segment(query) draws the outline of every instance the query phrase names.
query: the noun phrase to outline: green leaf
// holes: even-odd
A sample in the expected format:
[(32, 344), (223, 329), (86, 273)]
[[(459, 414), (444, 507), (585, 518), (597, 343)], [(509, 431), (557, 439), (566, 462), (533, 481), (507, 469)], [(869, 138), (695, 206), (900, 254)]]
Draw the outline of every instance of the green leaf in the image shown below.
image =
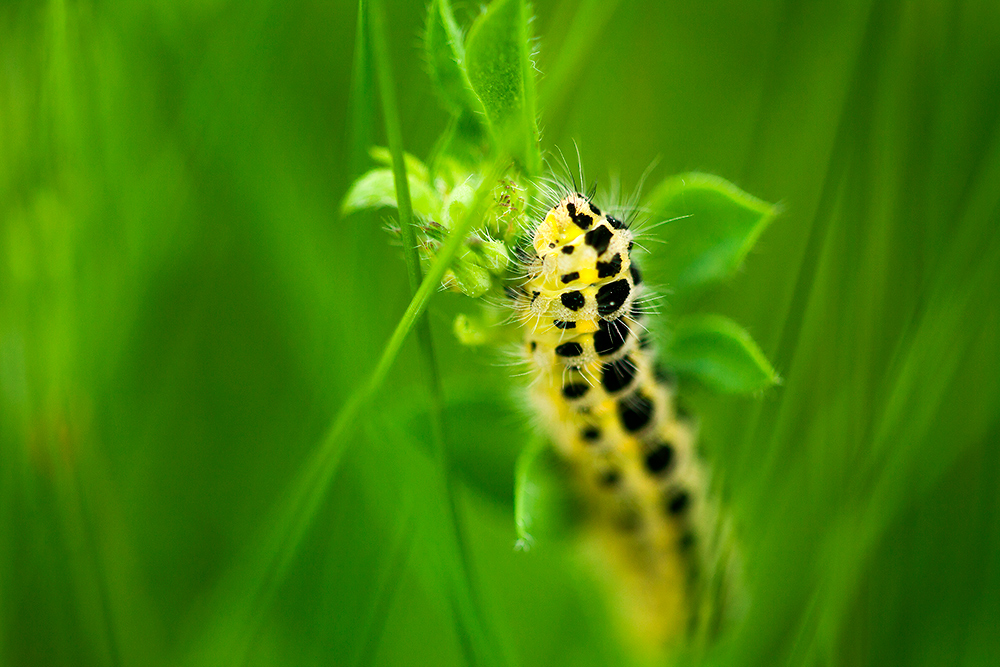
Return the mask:
[(575, 507), (569, 490), (570, 482), (565, 465), (556, 455), (548, 441), (544, 437), (538, 436), (523, 449), (516, 463), (514, 498), (515, 524), (518, 537), (516, 545), (519, 550), (529, 550), (537, 537), (544, 539), (555, 539), (565, 534), (573, 519)]
[(471, 113), (481, 115), (484, 111), (481, 103), (472, 90), (465, 64), (465, 52), (462, 33), (455, 20), (450, 0), (431, 0), (428, 7), (428, 15), (424, 38), (424, 45), (431, 78), (446, 107), (455, 116)]
[(657, 230), (657, 237), (666, 241), (665, 246), (647, 260), (647, 268), (653, 278), (681, 296), (695, 289), (730, 276), (736, 271), (749, 251), (776, 214), (776, 207), (753, 197), (722, 178), (702, 173), (687, 173), (668, 178), (655, 189), (647, 200), (646, 206), (652, 222), (669, 221)]
[[(404, 159), (407, 172), (413, 176), (428, 183), (430, 182), (430, 175), (427, 166), (417, 157), (409, 153), (404, 153)], [(370, 157), (377, 163), (392, 168), (392, 155), (388, 148), (380, 146), (374, 146), (369, 149)]]
[(497, 0), (491, 4), (487, 12), (479, 17), (471, 28), (466, 45), (466, 61), (469, 79), (473, 89), (482, 103), (493, 134), (501, 149), (518, 159), (530, 174), (539, 173), (541, 161), (537, 140), (535, 86), (530, 51), (529, 13), (524, 0)]
[(690, 376), (711, 388), (721, 392), (743, 394), (755, 392), (780, 383), (780, 378), (757, 345), (746, 331), (728, 318), (717, 315), (697, 315), (680, 318), (665, 352), (667, 363), (680, 374)]
[[(397, 204), (393, 173), (391, 169), (382, 168), (369, 171), (360, 177), (350, 188), (342, 204), (341, 210), (344, 215), (361, 210), (387, 207), (396, 208)], [(430, 185), (411, 172), (407, 177), (414, 211), (425, 218), (436, 219), (440, 215), (441, 203), (439, 197)]]

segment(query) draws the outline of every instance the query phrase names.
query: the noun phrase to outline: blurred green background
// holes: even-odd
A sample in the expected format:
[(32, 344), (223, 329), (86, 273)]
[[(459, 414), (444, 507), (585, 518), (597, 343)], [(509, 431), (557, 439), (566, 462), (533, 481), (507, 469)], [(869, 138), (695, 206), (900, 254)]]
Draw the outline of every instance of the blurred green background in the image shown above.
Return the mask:
[[(368, 374), (410, 297), (404, 265), (384, 226), (388, 213), (340, 218), (339, 201), (363, 164), (352, 158), (348, 108), (357, 6), (347, 0), (286, 2), (6, 0), (0, 7), (0, 663), (7, 665), (452, 665), (467, 661), (452, 574), (459, 553), (449, 538), (427, 443), (427, 396), (415, 347), (409, 342), (373, 406), (363, 411), (339, 470), (289, 561), (269, 570), (272, 536), (289, 522), (279, 511), (337, 410)], [(535, 2), (541, 100), (549, 71), (572, 80), (571, 93), (540, 108), (543, 148), (579, 149), (591, 178), (618, 171), (629, 188), (658, 156), (651, 182), (690, 168), (718, 174), (785, 210), (756, 246), (739, 277), (701, 299), (698, 309), (726, 314), (748, 328), (786, 381), (757, 399), (689, 395), (702, 420), (703, 446), (742, 538), (749, 605), (745, 619), (708, 658), (717, 665), (997, 665), (1000, 658), (1000, 6), (995, 0), (831, 2)], [(429, 308), (446, 392), (447, 442), (460, 473), (459, 502), (488, 665), (620, 665), (628, 656), (607, 631), (600, 599), (565, 544), (555, 541), (515, 553), (511, 494), (514, 459), (532, 424), (500, 352), (464, 350), (451, 339), (450, 322), (471, 302), (441, 293)], [(419, 43), (424, 3), (400, 0), (386, 5), (405, 147), (425, 157), (446, 123), (423, 67)], [(591, 27), (580, 51), (571, 48), (574, 25)], [(480, 7), (468, 2), (458, 12), (465, 26)]]

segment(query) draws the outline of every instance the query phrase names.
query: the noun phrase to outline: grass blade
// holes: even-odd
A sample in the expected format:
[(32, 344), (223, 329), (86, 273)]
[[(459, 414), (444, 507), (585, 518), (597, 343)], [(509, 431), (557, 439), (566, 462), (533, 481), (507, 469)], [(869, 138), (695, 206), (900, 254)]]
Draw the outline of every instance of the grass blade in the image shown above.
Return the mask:
[(349, 173), (352, 179), (361, 174), (369, 162), (367, 151), (374, 142), (374, 134), (373, 121), (375, 117), (374, 90), (372, 86), (373, 73), (368, 12), (364, 0), (359, 0), (350, 95)]
[(374, 663), (378, 642), (384, 631), (395, 595), (413, 550), (415, 528), (414, 519), (411, 515), (404, 519), (391, 554), (385, 576), (378, 587), (377, 592), (366, 627), (365, 637), (355, 663), (356, 667), (367, 667)]

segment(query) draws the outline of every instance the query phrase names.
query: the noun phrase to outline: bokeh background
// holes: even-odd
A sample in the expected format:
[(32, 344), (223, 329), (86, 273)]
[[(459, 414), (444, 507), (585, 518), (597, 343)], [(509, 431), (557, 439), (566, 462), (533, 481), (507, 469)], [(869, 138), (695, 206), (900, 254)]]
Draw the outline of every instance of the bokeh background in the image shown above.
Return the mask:
[[(369, 373), (410, 296), (402, 256), (383, 229), (390, 212), (342, 218), (339, 201), (365, 162), (353, 151), (348, 109), (357, 8), (347, 0), (281, 2), (6, 0), (0, 7), (0, 665), (453, 665), (467, 662), (452, 579), (455, 552), (427, 443), (425, 384), (415, 347), (409, 342), (374, 404), (363, 410), (340, 465), (291, 556), (273, 573), (268, 539), (288, 521), (279, 510), (339, 408)], [(540, 109), (544, 149), (579, 150), (592, 178), (619, 172), (627, 187), (658, 157), (650, 182), (689, 168), (715, 173), (784, 208), (735, 279), (701, 298), (697, 309), (730, 315), (752, 333), (786, 381), (758, 398), (719, 397), (688, 388), (702, 423), (704, 449), (742, 536), (749, 606), (747, 617), (708, 658), (712, 663), (751, 665), (1000, 665), (1000, 3), (927, 1), (535, 2), (540, 94), (553, 70), (574, 84)], [(607, 665), (629, 660), (607, 626), (597, 591), (558, 539), (515, 553), (511, 494), (514, 458), (529, 436), (530, 422), (501, 353), (458, 347), (450, 333), (451, 320), (472, 306), (459, 295), (440, 294), (429, 307), (445, 389), (447, 442), (459, 474), (458, 494), (474, 596), (490, 655), (483, 665)], [(422, 1), (386, 1), (405, 148), (426, 157), (446, 122), (421, 62)], [(581, 51), (567, 49), (576, 25), (592, 26)], [(480, 6), (464, 2), (457, 11), (466, 26)]]

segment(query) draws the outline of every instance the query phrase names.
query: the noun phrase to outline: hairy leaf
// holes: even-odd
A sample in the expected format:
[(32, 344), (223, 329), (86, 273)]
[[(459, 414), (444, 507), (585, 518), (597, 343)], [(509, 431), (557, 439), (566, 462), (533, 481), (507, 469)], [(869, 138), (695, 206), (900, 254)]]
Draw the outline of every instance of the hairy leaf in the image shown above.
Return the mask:
[(466, 45), (466, 60), (470, 82), (483, 105), (491, 129), (501, 149), (518, 159), (529, 173), (538, 173), (541, 163), (537, 139), (534, 69), (530, 59), (530, 34), (528, 27), (529, 12), (523, 0), (498, 0), (491, 4), (487, 12), (480, 16), (471, 28)]
[(518, 536), (517, 547), (523, 550), (529, 549), (536, 538), (555, 538), (564, 534), (570, 525), (574, 507), (568, 488), (568, 481), (564, 465), (544, 438), (539, 437), (527, 445), (517, 459), (514, 496), (515, 523)]
[(469, 113), (482, 114), (484, 108), (472, 90), (465, 64), (465, 50), (461, 31), (455, 20), (450, 0), (433, 0), (429, 3), (427, 22), (424, 37), (424, 46), (429, 68), (430, 76), (445, 106), (456, 116)]

